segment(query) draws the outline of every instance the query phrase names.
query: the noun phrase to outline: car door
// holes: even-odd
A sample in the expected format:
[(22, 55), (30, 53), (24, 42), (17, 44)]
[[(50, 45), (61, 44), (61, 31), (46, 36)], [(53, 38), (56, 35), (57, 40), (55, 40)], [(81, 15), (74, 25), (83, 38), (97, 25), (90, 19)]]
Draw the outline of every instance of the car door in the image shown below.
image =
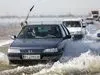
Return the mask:
[[(64, 39), (60, 44), (59, 48), (60, 46), (63, 50), (63, 52), (62, 56), (59, 61), (61, 62), (66, 61), (67, 60), (65, 55), (66, 55), (66, 53), (68, 49), (67, 48), (71, 47), (69, 45), (71, 41), (70, 39)], [(70, 35), (70, 33), (66, 26), (62, 25), (61, 26), (65, 34), (65, 36), (68, 35)], [(64, 58), (64, 59), (63, 60), (63, 58)], [(65, 59), (66, 59), (66, 60), (65, 60)]]
[(66, 35), (70, 35), (70, 34), (69, 30), (62, 25), (61, 26), (60, 24), (63, 35), (63, 40), (60, 44), (59, 42), (59, 47), (58, 48), (65, 50), (65, 46), (66, 46), (68, 41), (70, 41), (66, 38), (65, 40), (64, 37), (68, 36)]

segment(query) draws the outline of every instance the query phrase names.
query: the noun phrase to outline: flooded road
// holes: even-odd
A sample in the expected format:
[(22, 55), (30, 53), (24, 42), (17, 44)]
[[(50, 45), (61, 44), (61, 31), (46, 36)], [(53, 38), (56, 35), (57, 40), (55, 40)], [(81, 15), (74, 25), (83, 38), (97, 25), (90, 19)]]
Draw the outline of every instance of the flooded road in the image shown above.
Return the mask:
[(54, 65), (48, 64), (41, 64), (32, 66), (24, 67), (26, 66), (18, 67), (16, 68), (3, 71), (0, 72), (0, 75), (94, 75), (98, 73), (100, 73), (100, 56), (95, 54), (90, 51), (86, 51), (88, 52), (83, 53), (78, 57), (74, 57), (74, 58), (69, 60), (69, 61), (62, 63), (61, 63), (58, 61), (53, 64)]
[[(92, 37), (91, 37), (92, 35), (91, 30), (94, 31), (91, 29), (92, 27), (95, 31), (94, 27), (88, 26), (90, 29), (88, 37), (86, 34), (83, 39), (75, 40), (72, 39), (67, 41), (68, 42), (67, 49), (64, 53), (60, 60), (54, 63), (55, 64), (50, 63), (46, 64), (39, 64), (31, 66), (15, 66), (9, 65), (9, 62), (6, 55), (2, 53), (0, 55), (0, 61), (1, 67), (0, 67), (2, 70), (0, 71), (0, 75), (100, 75), (99, 72), (100, 74), (100, 55), (99, 57), (100, 51), (100, 41), (96, 40)], [(2, 68), (4, 64), (4, 68), (5, 68), (7, 69), (2, 69)]]

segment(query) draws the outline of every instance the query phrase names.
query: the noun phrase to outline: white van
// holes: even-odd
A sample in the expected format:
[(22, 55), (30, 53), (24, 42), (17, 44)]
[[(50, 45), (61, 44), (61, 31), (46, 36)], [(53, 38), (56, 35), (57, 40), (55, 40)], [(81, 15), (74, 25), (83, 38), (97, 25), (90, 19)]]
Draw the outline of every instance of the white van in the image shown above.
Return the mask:
[(61, 22), (65, 25), (66, 25), (72, 36), (74, 36), (76, 38), (82, 38), (85, 33), (85, 25), (83, 24), (83, 20), (80, 18), (73, 18), (69, 19), (65, 19)]

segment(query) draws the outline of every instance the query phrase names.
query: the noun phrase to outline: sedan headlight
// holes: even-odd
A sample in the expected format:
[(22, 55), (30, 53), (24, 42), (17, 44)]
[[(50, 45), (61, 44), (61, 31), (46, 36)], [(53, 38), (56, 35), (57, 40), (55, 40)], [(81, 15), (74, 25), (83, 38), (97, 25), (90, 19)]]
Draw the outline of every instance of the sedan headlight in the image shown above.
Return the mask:
[(18, 49), (8, 49), (8, 53), (20, 53), (20, 50)]
[(58, 49), (56, 48), (52, 48), (50, 49), (46, 49), (42, 52), (47, 53), (52, 52), (50, 53), (54, 52), (58, 52)]

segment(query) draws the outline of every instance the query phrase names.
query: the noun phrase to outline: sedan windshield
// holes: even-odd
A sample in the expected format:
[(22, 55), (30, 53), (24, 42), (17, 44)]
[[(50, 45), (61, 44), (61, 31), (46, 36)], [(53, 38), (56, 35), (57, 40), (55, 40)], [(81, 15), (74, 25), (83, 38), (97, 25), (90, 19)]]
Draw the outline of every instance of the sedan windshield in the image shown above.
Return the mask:
[(62, 37), (60, 29), (58, 25), (28, 25), (30, 26), (26, 26), (22, 29), (17, 38), (21, 38), (23, 39), (30, 38), (28, 39), (37, 38), (61, 38)]
[(79, 21), (65, 21), (62, 23), (68, 27), (81, 27), (81, 25)]

